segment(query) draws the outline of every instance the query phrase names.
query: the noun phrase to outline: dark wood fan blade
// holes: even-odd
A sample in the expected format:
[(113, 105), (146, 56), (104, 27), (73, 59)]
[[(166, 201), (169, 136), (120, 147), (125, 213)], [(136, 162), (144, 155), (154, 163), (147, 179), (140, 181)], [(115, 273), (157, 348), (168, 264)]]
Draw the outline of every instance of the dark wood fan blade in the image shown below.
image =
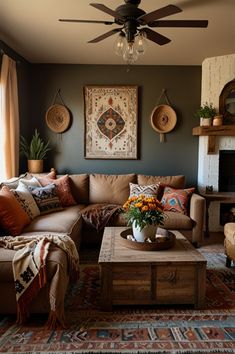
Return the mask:
[(90, 41), (87, 43), (96, 43), (101, 41), (106, 38), (108, 38), (108, 37), (113, 35), (118, 32), (119, 32), (123, 29), (119, 28), (121, 29), (114, 29), (107, 32), (102, 35), (101, 35)]
[(137, 20), (141, 23), (148, 24), (148, 23), (158, 19), (161, 18), (171, 15), (175, 14), (182, 11), (180, 8), (174, 5), (170, 5), (166, 6), (154, 11), (147, 14), (145, 14), (139, 17), (138, 18)]
[(155, 21), (148, 23), (148, 26), (153, 27), (191, 27), (206, 28), (208, 25), (208, 21), (206, 20), (158, 20), (160, 21)]
[(95, 8), (104, 12), (112, 16), (117, 19), (122, 20), (123, 20), (122, 16), (121, 16), (115, 11), (102, 4), (94, 3), (90, 3), (91, 6), (95, 7)]
[(145, 32), (148, 39), (160, 45), (163, 45), (169, 43), (171, 40), (168, 38), (154, 31), (149, 28), (145, 28), (143, 31)]
[(114, 21), (108, 21), (90, 20), (86, 20), (70, 19), (59, 19), (59, 21), (63, 22), (67, 22), (82, 23), (98, 23), (107, 25), (111, 25), (115, 23)]

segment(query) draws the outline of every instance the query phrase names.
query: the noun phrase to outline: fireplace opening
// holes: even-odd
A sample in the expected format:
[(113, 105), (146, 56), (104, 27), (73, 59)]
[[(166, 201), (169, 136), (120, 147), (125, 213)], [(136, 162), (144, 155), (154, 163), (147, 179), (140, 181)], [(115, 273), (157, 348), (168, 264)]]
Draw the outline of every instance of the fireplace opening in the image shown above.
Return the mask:
[[(235, 192), (235, 150), (220, 150), (219, 155), (219, 192)], [(220, 203), (220, 224), (223, 225), (228, 222), (235, 222), (235, 203)]]
[(235, 192), (235, 151), (233, 150), (220, 150), (219, 155), (219, 192)]
[(231, 222), (235, 222), (235, 204), (229, 203), (220, 203), (220, 225), (224, 226), (226, 223)]

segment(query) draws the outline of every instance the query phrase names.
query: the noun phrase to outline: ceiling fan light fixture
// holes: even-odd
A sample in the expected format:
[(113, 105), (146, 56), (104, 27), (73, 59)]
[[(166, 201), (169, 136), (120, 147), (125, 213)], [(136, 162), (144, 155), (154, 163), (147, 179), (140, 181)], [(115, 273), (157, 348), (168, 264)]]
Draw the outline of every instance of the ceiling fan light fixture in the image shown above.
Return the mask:
[(59, 19), (59, 21), (66, 22), (97, 23), (108, 25), (116, 24), (122, 27), (112, 29), (87, 42), (90, 43), (97, 43), (118, 33), (119, 34), (114, 44), (114, 51), (118, 56), (122, 56), (125, 61), (129, 64), (135, 63), (139, 56), (144, 55), (147, 47), (147, 40), (151, 41), (161, 46), (170, 42), (171, 40), (165, 36), (153, 30), (152, 27), (182, 27), (205, 28), (209, 25), (207, 20), (169, 20), (161, 19), (176, 14), (182, 11), (179, 7), (171, 4), (147, 13), (142, 9), (138, 7), (141, 1), (142, 0), (124, 0), (125, 4), (120, 5), (114, 10), (103, 4), (97, 3), (90, 3), (91, 6), (113, 17), (113, 21), (64, 19)]
[(144, 55), (146, 51), (147, 43), (146, 39), (147, 37), (145, 32), (143, 31), (139, 31), (139, 33), (136, 38), (136, 50), (139, 56), (140, 56)]
[(124, 49), (126, 44), (126, 40), (124, 32), (120, 32), (117, 37), (114, 43), (114, 50), (115, 54), (119, 56), (123, 56)]
[(137, 61), (138, 57), (137, 51), (136, 50), (135, 43), (133, 42), (127, 42), (123, 55), (123, 58), (126, 63), (130, 65), (133, 64)]

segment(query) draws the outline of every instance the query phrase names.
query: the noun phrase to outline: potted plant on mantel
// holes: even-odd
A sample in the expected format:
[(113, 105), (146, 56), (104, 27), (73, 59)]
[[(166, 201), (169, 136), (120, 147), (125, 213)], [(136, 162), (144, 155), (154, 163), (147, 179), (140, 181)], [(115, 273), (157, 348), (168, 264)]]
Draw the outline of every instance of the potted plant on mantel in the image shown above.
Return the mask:
[(208, 126), (212, 125), (212, 120), (213, 118), (216, 114), (216, 110), (212, 103), (207, 103), (207, 102), (200, 106), (200, 107), (196, 112), (196, 117), (200, 118), (200, 125), (203, 126)]
[(29, 144), (26, 139), (22, 136), (20, 136), (20, 154), (24, 155), (28, 160), (28, 172), (33, 173), (39, 173), (43, 172), (43, 161), (46, 157), (47, 152), (52, 149), (49, 146), (49, 141), (46, 142), (42, 140), (38, 131), (35, 129), (34, 133), (30, 142)]

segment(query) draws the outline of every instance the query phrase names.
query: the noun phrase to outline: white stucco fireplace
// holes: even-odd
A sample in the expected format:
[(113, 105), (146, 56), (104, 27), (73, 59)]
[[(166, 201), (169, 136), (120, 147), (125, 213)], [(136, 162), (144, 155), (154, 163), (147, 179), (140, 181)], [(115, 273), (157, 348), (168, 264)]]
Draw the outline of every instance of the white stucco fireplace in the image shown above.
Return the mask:
[[(202, 65), (202, 84), (201, 103), (210, 102), (215, 106), (218, 112), (219, 104), (219, 97), (224, 85), (235, 78), (235, 54), (205, 59)], [(235, 137), (227, 136), (216, 136), (216, 148), (214, 154), (207, 154), (207, 136), (199, 136), (198, 172), (198, 185), (199, 191), (204, 191), (207, 185), (212, 185), (214, 191), (219, 191), (219, 150), (235, 150)], [(224, 229), (220, 224), (220, 202), (215, 202), (210, 205), (209, 216), (210, 214), (209, 223), (209, 227), (210, 231), (221, 231)]]

